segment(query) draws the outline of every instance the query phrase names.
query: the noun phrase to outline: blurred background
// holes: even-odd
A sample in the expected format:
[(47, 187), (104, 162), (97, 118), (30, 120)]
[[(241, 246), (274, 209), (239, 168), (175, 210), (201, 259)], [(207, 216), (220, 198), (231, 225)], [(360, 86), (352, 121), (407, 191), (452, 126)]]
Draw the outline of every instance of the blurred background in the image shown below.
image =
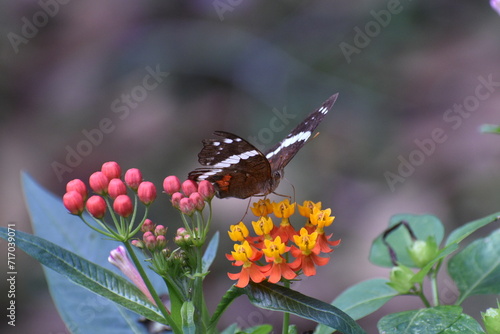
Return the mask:
[[(310, 198), (332, 208), (336, 219), (330, 230), (343, 242), (332, 254), (329, 265), (319, 268), (317, 276), (302, 280), (297, 290), (328, 302), (352, 284), (374, 277), (388, 277), (388, 269), (369, 264), (368, 255), (372, 240), (386, 228), (390, 217), (396, 213), (434, 214), (442, 220), (448, 230), (500, 210), (500, 136), (480, 134), (477, 127), (485, 123), (500, 123), (500, 17), (486, 1), (412, 1), (408, 0), (334, 1), (240, 1), (235, 0), (145, 1), (101, 1), (25, 0), (0, 3), (0, 108), (1, 224), (15, 223), (17, 229), (32, 232), (19, 181), (20, 171), (25, 171), (52, 192), (62, 197), (66, 182), (77, 177), (85, 180), (106, 161), (115, 160), (125, 169), (139, 167), (146, 179), (160, 186), (164, 176), (175, 174), (183, 178), (195, 167), (202, 140), (216, 130), (230, 131), (247, 139), (263, 150), (285, 137), (292, 128), (333, 93), (340, 92), (337, 102), (318, 129), (322, 134), (303, 148), (286, 169), (287, 181), (283, 181), (277, 192), (291, 194), (294, 185), (298, 203)], [(17, 254), (17, 327), (18, 332), (68, 333), (50, 298), (40, 265), (19, 250)], [(237, 320), (242, 326), (270, 323), (280, 325), (280, 314), (255, 310), (243, 296), (230, 309), (220, 323), (222, 328)], [(207, 292), (212, 308), (233, 282), (225, 276), (231, 266), (222, 254), (230, 251), (231, 243), (223, 237), (219, 258), (207, 280)], [(249, 202), (231, 199), (216, 201), (216, 228), (223, 233), (241, 218)], [(399, 297), (359, 322), (370, 333), (376, 332), (376, 321), (388, 313), (422, 306), (416, 298)], [(171, 209), (166, 196), (159, 196), (150, 218), (174, 229), (180, 225), (176, 212)], [(474, 297), (465, 302), (465, 311), (478, 319), (479, 312), (496, 305), (494, 298)], [(444, 302), (452, 303), (458, 294), (443, 271), (440, 277)], [(314, 324), (294, 317), (300, 332), (313, 329)], [(485, 236), (492, 230), (484, 229), (476, 234)], [(10, 330), (2, 320), (0, 330)]]

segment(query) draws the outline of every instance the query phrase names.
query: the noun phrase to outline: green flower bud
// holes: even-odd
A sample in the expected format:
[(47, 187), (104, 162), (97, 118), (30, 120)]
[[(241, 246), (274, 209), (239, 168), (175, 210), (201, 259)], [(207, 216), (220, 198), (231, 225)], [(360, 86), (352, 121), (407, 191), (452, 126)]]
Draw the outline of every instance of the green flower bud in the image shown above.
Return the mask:
[(435, 236), (429, 236), (426, 241), (420, 240), (416, 240), (408, 250), (410, 256), (413, 261), (417, 267), (422, 268), (435, 258), (439, 250), (438, 246), (434, 237)]
[(399, 266), (393, 267), (390, 273), (390, 280), (387, 284), (400, 293), (405, 294), (409, 292), (415, 286), (411, 281), (414, 275), (413, 271), (409, 268), (400, 264)]
[(488, 334), (500, 334), (500, 308), (488, 308), (485, 313), (480, 312), (485, 326), (486, 332)]

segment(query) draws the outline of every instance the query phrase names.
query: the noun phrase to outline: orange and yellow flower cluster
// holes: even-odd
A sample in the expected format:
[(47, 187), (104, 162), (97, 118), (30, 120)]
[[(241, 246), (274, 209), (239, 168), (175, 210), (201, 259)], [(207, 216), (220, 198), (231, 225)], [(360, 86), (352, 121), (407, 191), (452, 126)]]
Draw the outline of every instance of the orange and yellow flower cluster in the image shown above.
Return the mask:
[[(303, 205), (297, 205), (300, 215), (307, 218), (305, 225), (298, 231), (292, 226), (289, 219), (295, 212), (296, 203), (292, 203), (287, 199), (277, 203), (266, 199), (255, 202), (251, 210), (258, 219), (252, 222), (252, 228), (257, 236), (251, 236), (247, 227), (243, 222), (230, 226), (229, 237), (238, 244), (233, 245), (235, 250), (225, 256), (233, 262), (233, 266), (242, 266), (240, 273), (227, 273), (230, 279), (239, 281), (235, 285), (241, 288), (246, 286), (251, 281), (258, 283), (266, 279), (273, 284), (283, 280), (291, 280), (301, 273), (311, 276), (316, 274), (316, 266), (321, 266), (329, 263), (329, 258), (318, 256), (322, 253), (328, 253), (333, 251), (333, 247), (339, 244), (341, 240), (329, 241), (333, 234), (325, 235), (324, 228), (332, 224), (335, 217), (331, 216), (331, 209), (321, 209), (321, 202), (304, 201)], [(277, 227), (270, 216), (272, 214), (281, 221)]]

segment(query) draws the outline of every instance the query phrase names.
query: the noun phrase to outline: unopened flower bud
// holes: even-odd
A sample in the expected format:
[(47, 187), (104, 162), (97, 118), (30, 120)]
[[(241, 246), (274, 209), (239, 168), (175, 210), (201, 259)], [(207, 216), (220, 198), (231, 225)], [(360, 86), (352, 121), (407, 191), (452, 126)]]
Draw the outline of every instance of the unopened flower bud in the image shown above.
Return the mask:
[(195, 209), (199, 211), (202, 211), (205, 205), (205, 203), (201, 195), (197, 192), (193, 192), (189, 197), (193, 202), (195, 206)]
[(198, 187), (195, 181), (191, 180), (187, 180), (182, 183), (182, 190), (185, 195), (186, 196), (190, 196), (192, 193), (197, 191), (198, 189)]
[(130, 168), (132, 169), (127, 170), (124, 177), (125, 182), (128, 187), (135, 191), (137, 191), (138, 188), (143, 179), (142, 174), (139, 169), (135, 168)]
[(89, 213), (94, 217), (98, 219), (99, 219), (103, 218), (106, 212), (106, 202), (101, 196), (95, 195), (89, 198), (86, 203), (86, 207)]
[(215, 189), (213, 185), (213, 184), (206, 180), (201, 180), (198, 186), (198, 191), (202, 197), (205, 201), (209, 201), (214, 197), (215, 193)]
[(189, 198), (185, 197), (181, 199), (179, 203), (179, 208), (182, 213), (190, 216), (191, 215), (192, 215), (195, 210), (195, 205), (193, 201)]
[(108, 177), (102, 172), (95, 172), (90, 176), (89, 181), (90, 186), (95, 193), (102, 195), (106, 194), (107, 192), (109, 181)]
[(171, 176), (167, 176), (164, 180), (163, 185), (164, 190), (167, 194), (171, 195), (175, 193), (180, 191), (181, 187), (180, 179), (176, 176), (172, 175)]
[(149, 219), (145, 219), (145, 220), (142, 226), (141, 227), (141, 232), (146, 233), (146, 232), (150, 232), (154, 231), (155, 227), (154, 223)]
[(63, 199), (63, 203), (66, 208), (71, 214), (75, 215), (79, 215), (83, 212), (84, 206), (84, 202), (83, 198), (81, 194), (75, 190), (72, 190), (64, 194)]
[(131, 241), (132, 246), (133, 246), (139, 249), (144, 249), (145, 245), (143, 241), (141, 240), (140, 240), (135, 239)]
[(167, 241), (164, 235), (158, 235), (156, 238), (156, 249), (159, 250), (164, 249), (166, 247), (167, 243)]
[(115, 212), (119, 215), (123, 217), (128, 217), (133, 211), (133, 207), (132, 202), (129, 196), (125, 195), (120, 195), (114, 200), (113, 204), (113, 208)]
[(113, 161), (109, 161), (111, 162), (107, 162), (102, 165), (101, 170), (106, 176), (109, 180), (116, 178), (120, 178), (121, 176), (121, 168), (118, 163), (117, 163)]
[(486, 331), (487, 334), (499, 334), (500, 332), (500, 306), (499, 304), (499, 308), (488, 308), (485, 313), (481, 312), (481, 314)]
[(171, 202), (174, 208), (179, 208), (180, 202), (183, 197), (184, 199), (184, 195), (182, 193), (178, 192), (177, 192), (172, 195)]
[(145, 182), (141, 182), (138, 188), (137, 192), (138, 198), (139, 196), (140, 201), (146, 205), (150, 205), (156, 198), (156, 188), (153, 183), (148, 181), (143, 181)]
[(408, 250), (410, 256), (413, 261), (417, 267), (422, 268), (427, 265), (430, 261), (434, 260), (438, 253), (439, 249), (434, 236), (429, 236), (426, 241), (421, 240), (417, 240), (412, 244)]
[(411, 281), (414, 275), (413, 271), (410, 268), (400, 265), (399, 266), (393, 267), (390, 273), (390, 283), (386, 283), (393, 288), (401, 294), (405, 294), (409, 292), (415, 286)]
[(121, 179), (115, 178), (113, 180), (112, 178), (108, 185), (108, 193), (111, 198), (114, 199), (120, 195), (125, 195), (127, 192), (126, 187), (124, 183)]
[(143, 239), (144, 243), (147, 249), (153, 252), (156, 246), (156, 238), (152, 232), (146, 232), (145, 234), (144, 232)]
[(164, 227), (166, 226), (161, 225), (157, 225), (154, 231), (154, 234), (157, 236), (161, 235), (165, 236), (166, 234), (166, 230), (168, 230)]
[(74, 180), (69, 181), (66, 186), (66, 192), (69, 192), (73, 190), (78, 192), (79, 193), (80, 193), (84, 201), (87, 197), (87, 190), (86, 186), (82, 180), (78, 179), (74, 179)]

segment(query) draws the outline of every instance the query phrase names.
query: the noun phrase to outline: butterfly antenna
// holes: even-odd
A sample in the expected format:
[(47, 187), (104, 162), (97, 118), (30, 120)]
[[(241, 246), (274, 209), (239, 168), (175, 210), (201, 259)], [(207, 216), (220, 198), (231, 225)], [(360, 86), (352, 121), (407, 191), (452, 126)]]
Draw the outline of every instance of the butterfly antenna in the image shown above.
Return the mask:
[(248, 212), (252, 198), (253, 197), (250, 197), (246, 208), (245, 212), (243, 216), (240, 220), (240, 221), (244, 221), (243, 220), (246, 216), (248, 213)]

